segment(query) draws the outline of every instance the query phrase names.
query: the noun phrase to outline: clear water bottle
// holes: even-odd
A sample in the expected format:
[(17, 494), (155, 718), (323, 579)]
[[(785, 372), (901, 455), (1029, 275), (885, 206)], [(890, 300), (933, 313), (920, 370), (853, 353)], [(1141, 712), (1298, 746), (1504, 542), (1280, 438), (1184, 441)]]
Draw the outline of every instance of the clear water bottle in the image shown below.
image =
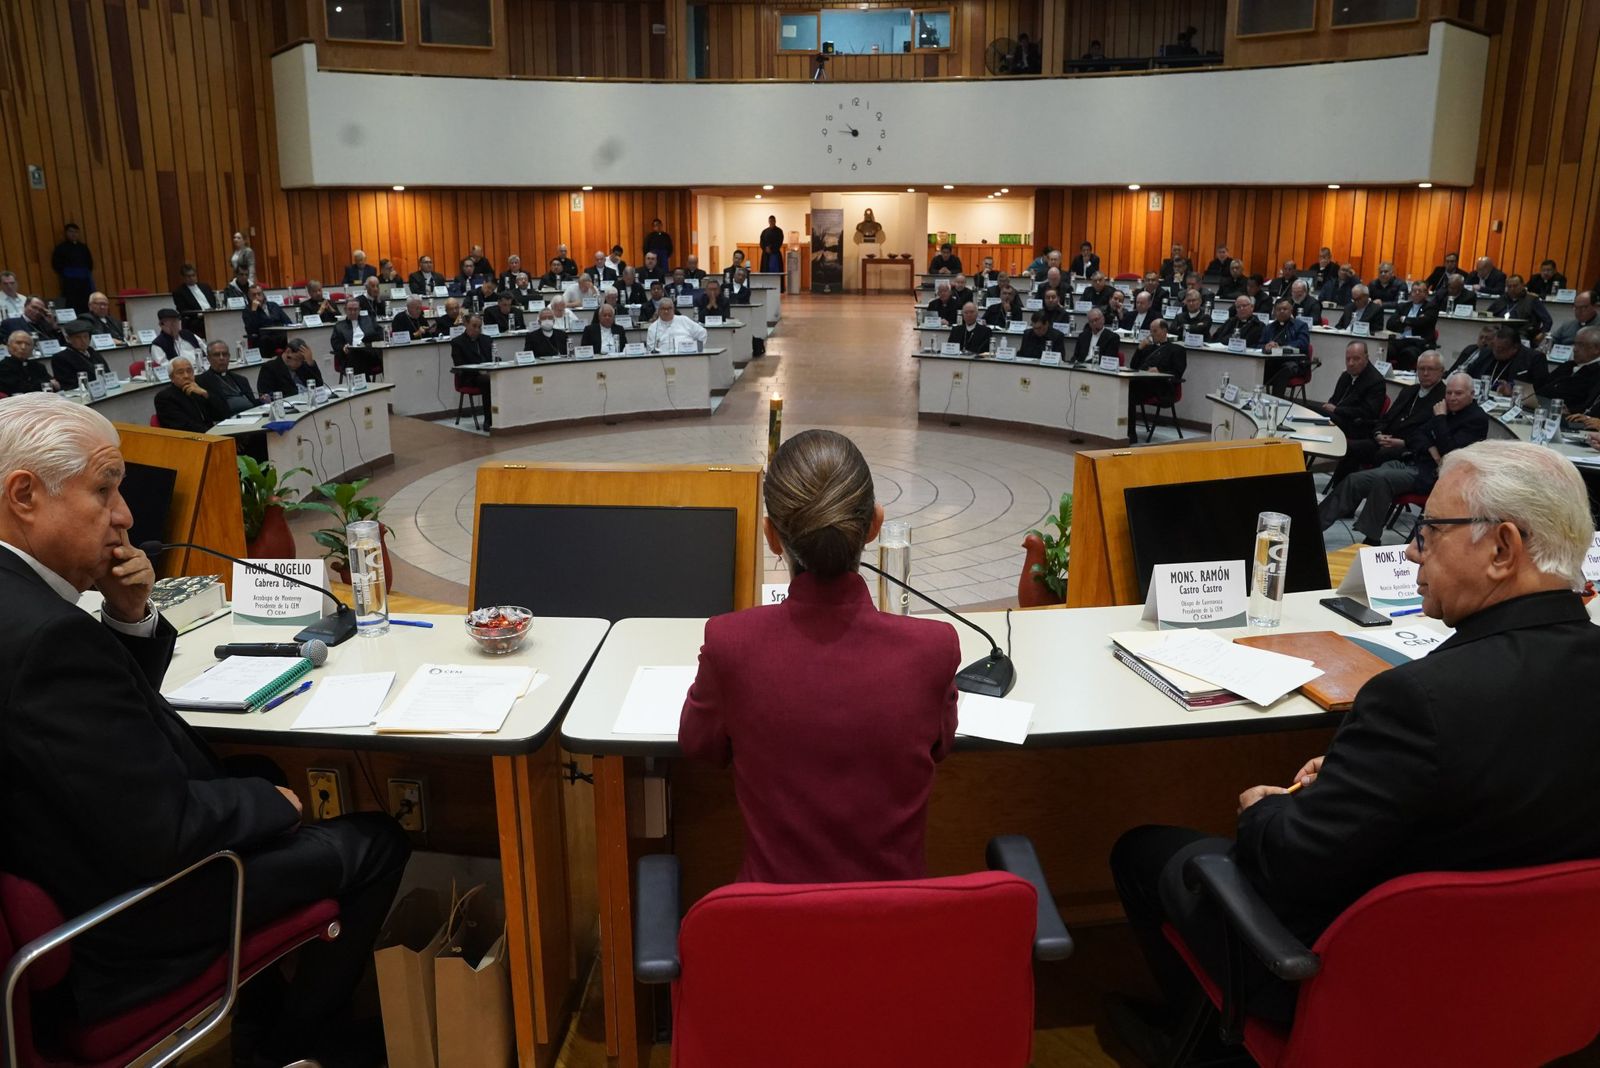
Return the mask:
[(374, 637), (387, 633), (390, 627), (380, 528), (376, 520), (362, 520), (347, 525), (346, 530), (348, 560), (358, 632), (362, 637)]
[(1290, 527), (1290, 516), (1275, 512), (1263, 512), (1259, 514), (1252, 566), (1251, 587), (1248, 604), (1248, 624), (1253, 627), (1274, 628), (1280, 626), (1285, 588)]
[(1262, 406), (1264, 395), (1264, 385), (1257, 384), (1253, 387), (1247, 410), (1258, 412), (1262, 410)]
[[(1221, 394), (1226, 392), (1231, 380), (1230, 372), (1224, 371), (1222, 375), (1218, 391)], [(1235, 334), (1237, 337), (1237, 330)]]
[(273, 392), (270, 397), (270, 416), (272, 421), (279, 422), (286, 420), (286, 411), (284, 397), (281, 392)]
[[(903, 582), (909, 581), (911, 556), (911, 525), (904, 521), (887, 521), (882, 526), (879, 538), (879, 568), (890, 576)], [(878, 601), (881, 612), (907, 616), (910, 610), (910, 595), (903, 587), (880, 575), (878, 585)]]

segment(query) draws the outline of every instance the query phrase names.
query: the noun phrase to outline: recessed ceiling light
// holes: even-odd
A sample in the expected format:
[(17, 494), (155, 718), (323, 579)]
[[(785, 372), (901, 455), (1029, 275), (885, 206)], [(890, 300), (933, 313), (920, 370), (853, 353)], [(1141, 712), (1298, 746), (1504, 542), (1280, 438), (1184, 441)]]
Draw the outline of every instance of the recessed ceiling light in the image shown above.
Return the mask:
[(942, 187), (946, 190), (952, 190), (956, 187), (951, 184), (946, 184)]
[(1429, 182), (1420, 182), (1418, 187), (1422, 189), (1430, 189), (1433, 187), (1433, 183)]
[(914, 187), (908, 187), (906, 191), (909, 193), (913, 193), (916, 191)]
[(397, 184), (392, 186), (393, 191), (400, 192), (405, 191), (406, 186)]
[(592, 191), (594, 187), (591, 185), (582, 185), (582, 191)]
[(1009, 193), (1010, 189), (1006, 187), (1002, 187), (999, 192), (1003, 194)]
[(1131, 191), (1137, 191), (1141, 188), (1140, 184), (1136, 183), (1131, 183), (1126, 187)]
[(1327, 186), (1328, 189), (1333, 190), (1337, 190), (1341, 188), (1340, 184), (1336, 183), (1329, 183)]
[(765, 184), (762, 186), (763, 190), (770, 191), (774, 189), (774, 186), (771, 184)]
[(754, 199), (758, 200), (763, 199), (763, 195), (759, 193), (754, 195)]
[(988, 199), (993, 199), (995, 198), (995, 194), (989, 194), (985, 197)]

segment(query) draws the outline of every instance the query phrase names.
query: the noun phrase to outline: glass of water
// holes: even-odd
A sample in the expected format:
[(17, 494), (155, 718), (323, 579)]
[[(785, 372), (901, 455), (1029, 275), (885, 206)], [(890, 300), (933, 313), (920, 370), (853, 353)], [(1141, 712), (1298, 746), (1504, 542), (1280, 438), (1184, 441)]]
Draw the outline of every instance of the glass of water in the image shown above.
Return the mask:
[[(907, 521), (885, 521), (882, 526), (879, 538), (879, 568), (893, 578), (904, 582), (909, 581), (911, 554), (911, 527)], [(901, 615), (909, 614), (910, 595), (903, 587), (879, 575), (878, 602), (881, 611)]]
[(376, 637), (389, 631), (389, 618), (380, 526), (376, 520), (363, 520), (346, 525), (348, 561), (359, 634), (364, 637)]
[(1290, 516), (1271, 511), (1259, 513), (1252, 568), (1251, 585), (1248, 606), (1248, 624), (1254, 627), (1276, 628), (1280, 625), (1285, 587), (1290, 525)]

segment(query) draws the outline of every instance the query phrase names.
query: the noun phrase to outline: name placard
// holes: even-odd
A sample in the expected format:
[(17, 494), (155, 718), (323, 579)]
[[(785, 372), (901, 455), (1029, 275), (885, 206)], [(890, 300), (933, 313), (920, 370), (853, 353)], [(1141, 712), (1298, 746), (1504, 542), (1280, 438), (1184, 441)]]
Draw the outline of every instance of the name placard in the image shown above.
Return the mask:
[(1101, 370), (1115, 372), (1121, 370), (1121, 362), (1119, 356), (1103, 355), (1099, 361), (1099, 366)]
[(332, 398), (332, 393), (331, 389), (325, 386), (317, 386), (311, 392), (312, 405), (322, 405), (328, 403)]
[(1183, 335), (1183, 346), (1190, 348), (1196, 348), (1203, 347), (1205, 340), (1201, 334), (1186, 331)]
[(1228, 350), (1233, 353), (1245, 353), (1247, 350), (1247, 342), (1245, 338), (1241, 336), (1230, 337), (1227, 343)]
[(1406, 556), (1406, 546), (1363, 546), (1337, 591), (1341, 595), (1363, 598), (1372, 609), (1388, 615), (1410, 614), (1422, 604), (1416, 583), (1416, 567)]
[(680, 293), (675, 299), (675, 305), (680, 308), (687, 307), (692, 307), (694, 304), (694, 299), (692, 295), (684, 294)]
[(719, 315), (708, 315), (704, 321), (704, 325), (709, 327), (722, 326), (724, 323), (724, 318)]
[(1047, 350), (1040, 356), (1039, 361), (1041, 365), (1052, 366), (1061, 366), (1061, 354), (1053, 350)]
[(1456, 305), (1451, 312), (1452, 316), (1458, 318), (1472, 318), (1475, 314), (1475, 309), (1474, 305), (1465, 302)]
[(448, 297), (448, 287), (445, 285), (435, 285), (432, 292), (434, 297)]
[(389, 336), (388, 343), (391, 345), (403, 345), (408, 344), (412, 341), (411, 334), (407, 331), (395, 331)]
[(581, 304), (582, 309), (589, 310), (593, 310), (598, 308), (600, 302), (598, 297), (593, 296), (583, 297)]
[(1010, 361), (1016, 359), (1016, 351), (1008, 344), (1003, 342), (996, 348), (995, 357), (998, 360)]
[(104, 399), (107, 394), (107, 386), (103, 379), (96, 378), (86, 378), (85, 382), (90, 398), (94, 400)]
[(1211, 316), (1211, 322), (1220, 324), (1228, 320), (1230, 313), (1230, 308), (1223, 306), (1217, 306), (1212, 309)]
[[(574, 357), (578, 359), (593, 359), (595, 354), (593, 346), (577, 346), (574, 352)], [(644, 346), (640, 345), (641, 352)]]
[(53, 314), (58, 324), (69, 322), (74, 320), (78, 317), (76, 311), (69, 307), (64, 306), (54, 309)]
[(1575, 302), (1576, 289), (1561, 289), (1556, 292), (1554, 299), (1557, 302)]
[(1042, 310), (1043, 306), (1043, 301), (1039, 298), (1029, 298), (1023, 302), (1023, 309), (1027, 311), (1033, 311)]
[(254, 348), (247, 348), (242, 351), (242, 357), (243, 363), (247, 366), (252, 366), (260, 364), (263, 361), (259, 350)]
[(1356, 319), (1351, 322), (1350, 331), (1354, 336), (1365, 337), (1370, 336), (1371, 332), (1371, 325), (1368, 321)]
[(1088, 300), (1079, 300), (1074, 302), (1073, 311), (1079, 314), (1086, 314), (1092, 309), (1093, 305)]
[(1588, 581), (1600, 582), (1600, 532), (1597, 532), (1585, 558), (1583, 565), (1583, 574)]
[(1245, 564), (1243, 560), (1158, 565), (1153, 568), (1142, 619), (1157, 623), (1159, 629), (1213, 629), (1244, 626), (1246, 621)]
[(536, 360), (536, 354), (527, 350), (523, 350), (516, 353), (515, 360), (516, 364), (520, 366), (525, 366), (534, 364)]
[(1163, 307), (1162, 317), (1169, 320), (1173, 320), (1180, 314), (1182, 309), (1179, 305), (1168, 304)]
[(165, 363), (160, 363), (155, 365), (154, 370), (156, 381), (165, 383), (170, 381), (170, 367)]
[(39, 353), (46, 356), (52, 356), (58, 353), (62, 350), (62, 346), (60, 342), (54, 339), (45, 338), (40, 340), (39, 345)]
[(1382, 377), (1388, 378), (1392, 371), (1392, 364), (1387, 361), (1373, 360), (1372, 364)]
[(495, 337), (500, 334), (500, 329), (497, 324), (489, 323), (482, 324), (482, 333), (486, 336)]
[(91, 348), (98, 350), (110, 349), (115, 347), (115, 339), (109, 334), (101, 333), (91, 334)]
[(1230, 383), (1222, 388), (1221, 394), (1224, 400), (1229, 403), (1237, 403), (1240, 392), (1239, 385)]
[(250, 560), (274, 573), (264, 574), (237, 564), (233, 565), (233, 609), (236, 622), (263, 625), (302, 627), (316, 622), (323, 616), (324, 598), (322, 594), (291, 582), (279, 576), (289, 575), (315, 585), (325, 585), (324, 564), (322, 560), (272, 560)]
[(950, 342), (946, 342), (941, 345), (940, 354), (944, 356), (959, 356), (962, 352), (961, 344)]
[(311, 327), (318, 327), (323, 325), (320, 314), (307, 314), (302, 321), (303, 325)]
[(1561, 344), (1559, 345), (1553, 345), (1548, 355), (1549, 362), (1558, 363), (1570, 362), (1573, 355), (1573, 345), (1567, 344)]
[(406, 289), (402, 287), (394, 287), (389, 292), (389, 299), (392, 300), (402, 301), (408, 299), (408, 294)]
[(674, 351), (678, 353), (695, 353), (699, 351), (698, 341), (691, 337), (677, 337), (675, 341)]
[(245, 306), (245, 299), (242, 297), (229, 297), (226, 302), (226, 310), (243, 310)]
[(448, 336), (453, 339), (465, 333), (465, 325), (458, 324), (451, 327)]
[(633, 356), (644, 355), (646, 352), (646, 347), (644, 343), (640, 342), (629, 342), (624, 347), (623, 354)]
[(762, 585), (762, 595), (761, 604), (766, 605), (775, 605), (783, 603), (788, 597), (789, 583), (767, 583)]
[(137, 335), (139, 343), (145, 345), (152, 344), (158, 332), (153, 329), (140, 329)]

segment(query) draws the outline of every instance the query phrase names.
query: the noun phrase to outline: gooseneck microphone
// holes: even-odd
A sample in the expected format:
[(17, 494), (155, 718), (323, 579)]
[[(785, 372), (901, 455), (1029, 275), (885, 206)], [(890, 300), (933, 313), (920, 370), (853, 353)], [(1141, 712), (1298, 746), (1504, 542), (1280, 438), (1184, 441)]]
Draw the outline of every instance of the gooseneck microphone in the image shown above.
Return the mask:
[(955, 677), (957, 690), (993, 697), (1003, 697), (1010, 692), (1016, 681), (1014, 665), (986, 630), (949, 607), (935, 600), (892, 575), (863, 560), (860, 566), (886, 579), (937, 608), (942, 612), (982, 635), (992, 645), (991, 653), (985, 658), (961, 669)]
[[(194, 543), (166, 543), (155, 540), (141, 542), (138, 548), (153, 559), (166, 550), (180, 548), (192, 549), (236, 563), (246, 568), (320, 593), (332, 600), (336, 606), (335, 612), (325, 616), (317, 623), (304, 628), (295, 635), (296, 641), (319, 640), (328, 646), (336, 646), (354, 636), (358, 632), (355, 612), (327, 588), (315, 585), (292, 575), (284, 574), (206, 546)], [(304, 655), (297, 651), (294, 655)]]
[(318, 638), (302, 642), (252, 643), (232, 643), (220, 644), (214, 647), (214, 657), (219, 660), (232, 656), (289, 657), (302, 657), (311, 661), (314, 667), (320, 667), (326, 662), (328, 655), (328, 646)]

